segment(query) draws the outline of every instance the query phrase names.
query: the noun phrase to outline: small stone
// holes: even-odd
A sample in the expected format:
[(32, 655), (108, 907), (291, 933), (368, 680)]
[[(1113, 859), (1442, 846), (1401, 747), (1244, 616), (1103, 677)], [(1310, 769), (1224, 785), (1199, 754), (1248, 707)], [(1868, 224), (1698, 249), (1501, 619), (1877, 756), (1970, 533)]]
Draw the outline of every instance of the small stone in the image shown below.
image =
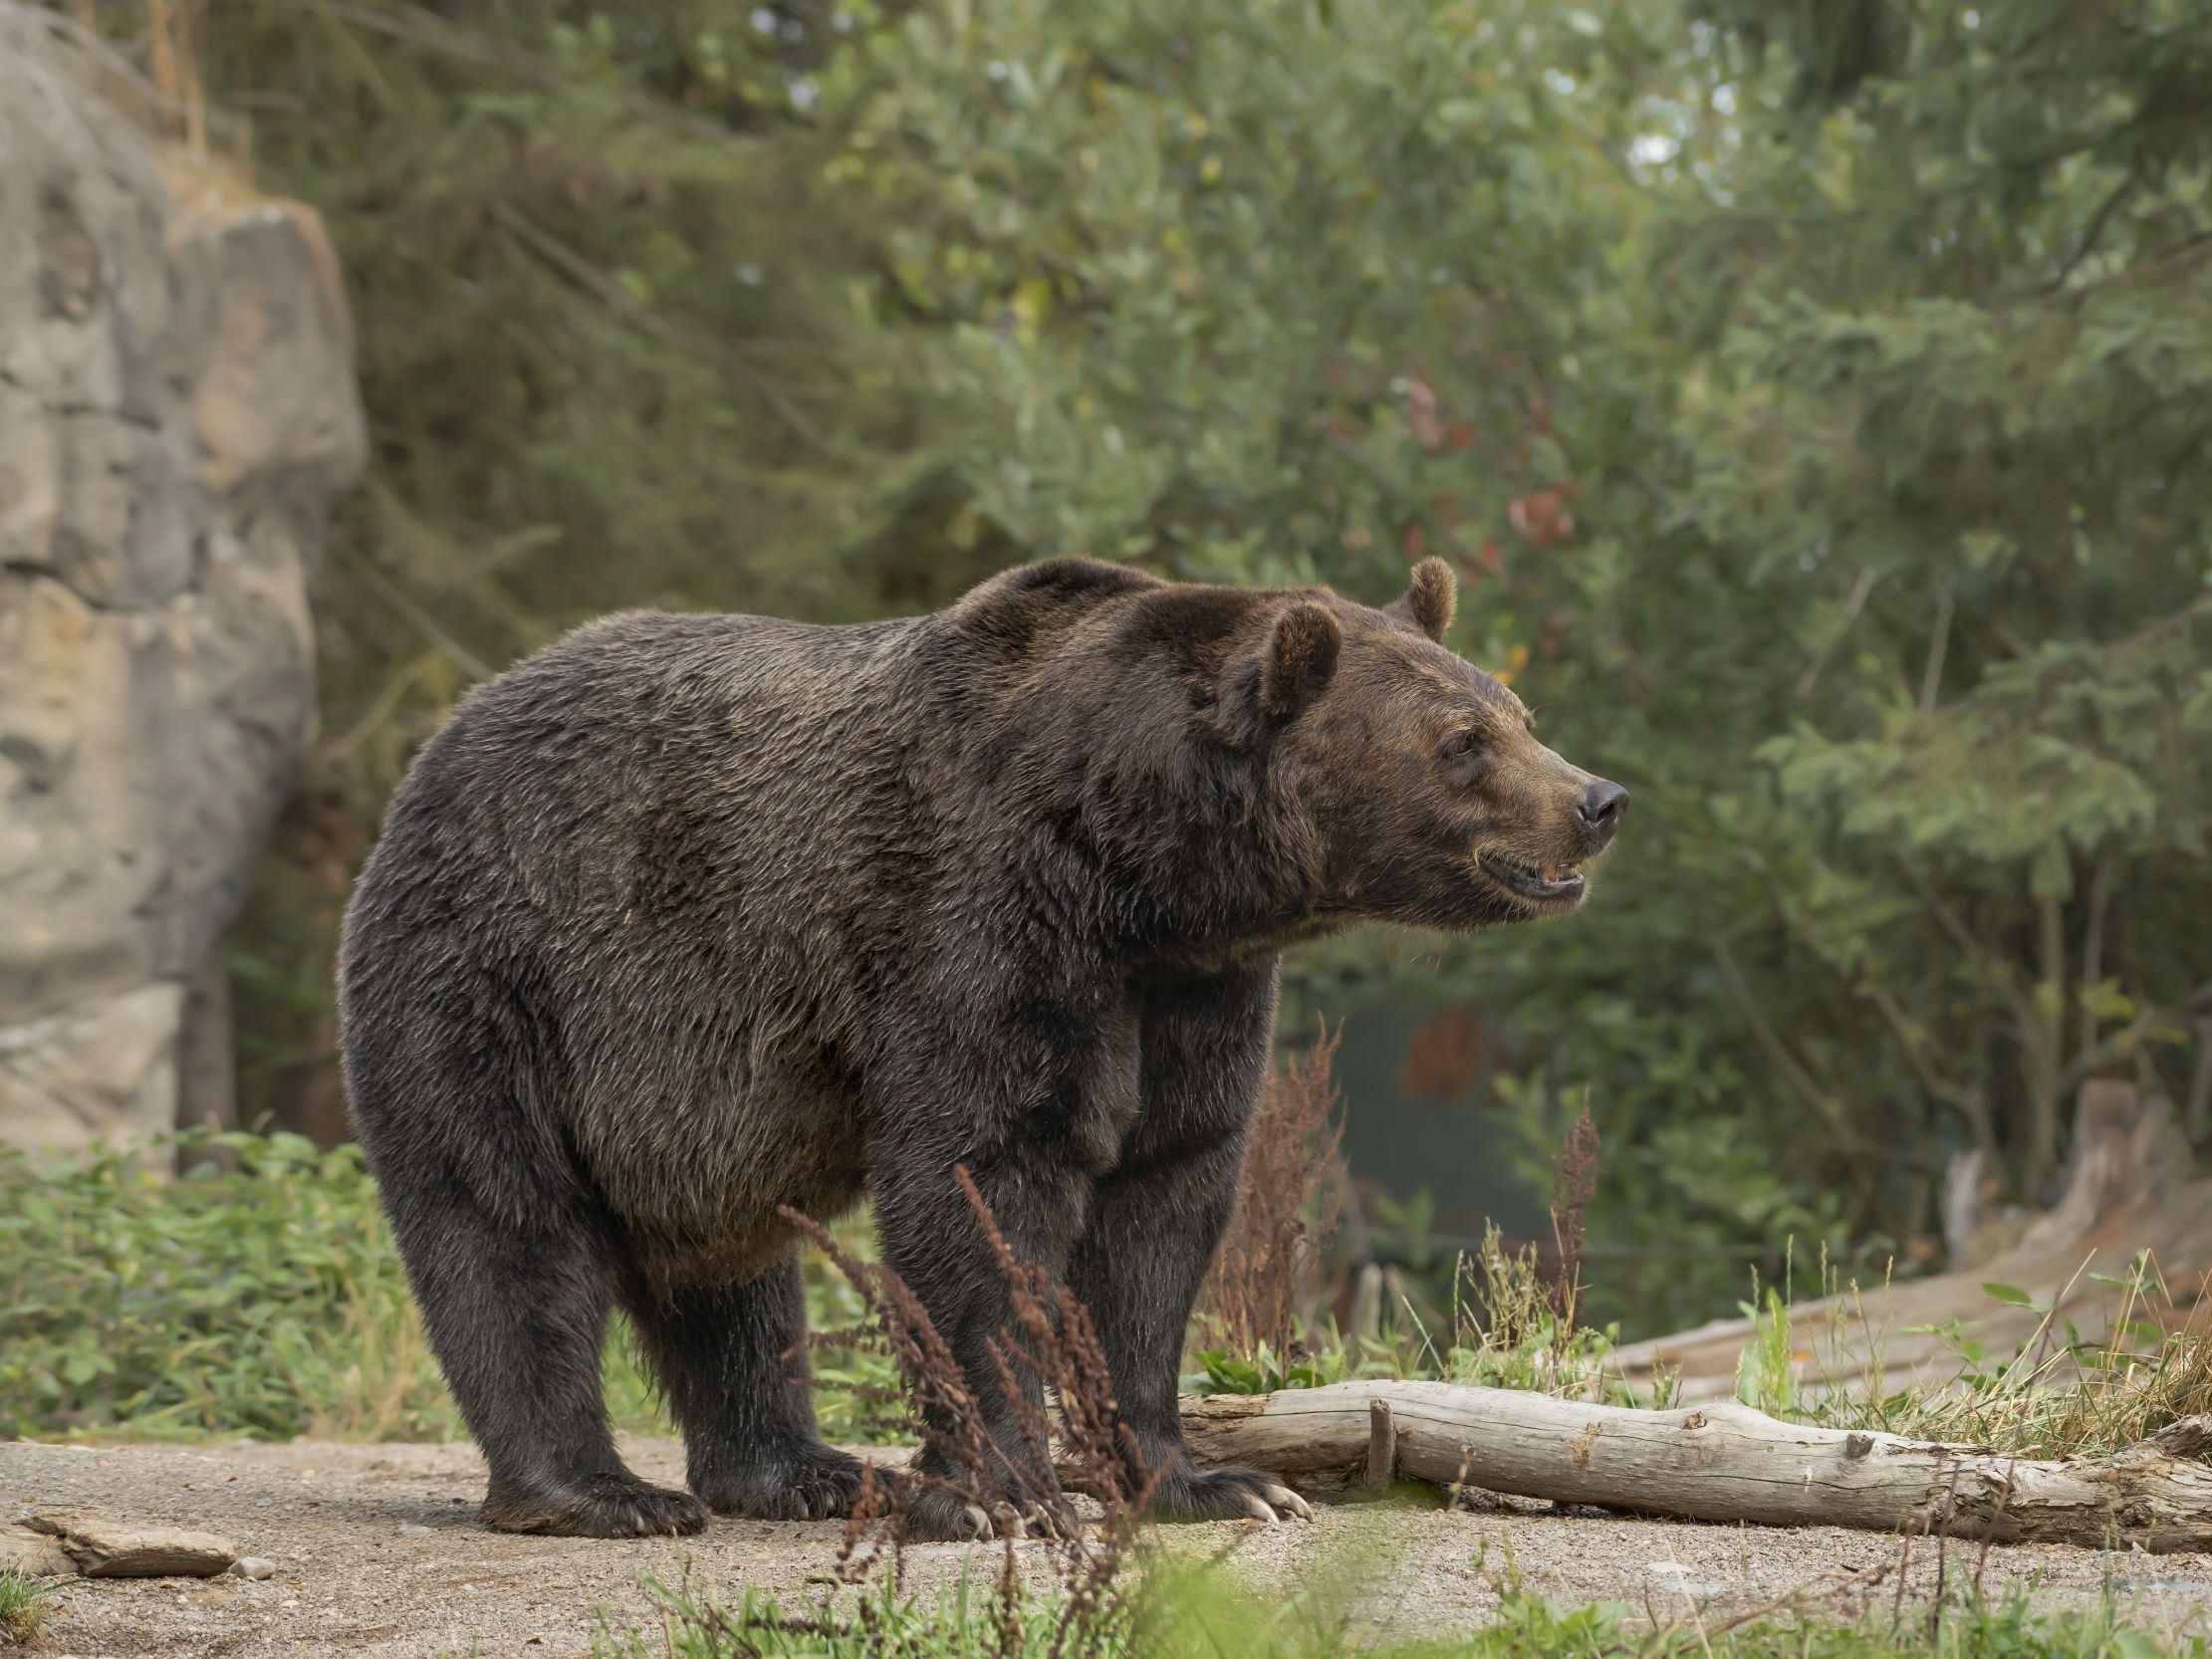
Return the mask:
[(231, 1574), (241, 1578), (255, 1580), (266, 1579), (275, 1575), (278, 1570), (277, 1562), (267, 1557), (257, 1556), (246, 1556), (233, 1561), (228, 1569)]
[(429, 1536), (435, 1530), (425, 1525), (410, 1522), (398, 1525), (397, 1531), (401, 1536)]

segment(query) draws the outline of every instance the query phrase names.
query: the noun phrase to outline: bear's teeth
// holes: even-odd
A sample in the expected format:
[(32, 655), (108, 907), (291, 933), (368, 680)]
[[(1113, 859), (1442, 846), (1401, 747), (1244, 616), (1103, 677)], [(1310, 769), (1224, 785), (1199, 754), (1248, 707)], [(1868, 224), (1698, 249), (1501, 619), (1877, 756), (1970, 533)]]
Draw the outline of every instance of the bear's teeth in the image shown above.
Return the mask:
[(1548, 882), (1557, 882), (1560, 878), (1559, 866), (1552, 864), (1545, 864), (1542, 870), (1543, 878)]

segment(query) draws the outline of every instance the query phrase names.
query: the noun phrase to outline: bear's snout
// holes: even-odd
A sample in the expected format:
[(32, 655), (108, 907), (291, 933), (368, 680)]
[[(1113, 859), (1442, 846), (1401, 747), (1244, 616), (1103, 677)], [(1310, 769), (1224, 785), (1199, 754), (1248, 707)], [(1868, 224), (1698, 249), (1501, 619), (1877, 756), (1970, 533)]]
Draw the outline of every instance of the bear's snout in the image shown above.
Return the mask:
[(1589, 783), (1578, 811), (1585, 840), (1591, 852), (1596, 853), (1608, 845), (1615, 835), (1628, 805), (1629, 795), (1625, 788), (1611, 781), (1599, 779)]

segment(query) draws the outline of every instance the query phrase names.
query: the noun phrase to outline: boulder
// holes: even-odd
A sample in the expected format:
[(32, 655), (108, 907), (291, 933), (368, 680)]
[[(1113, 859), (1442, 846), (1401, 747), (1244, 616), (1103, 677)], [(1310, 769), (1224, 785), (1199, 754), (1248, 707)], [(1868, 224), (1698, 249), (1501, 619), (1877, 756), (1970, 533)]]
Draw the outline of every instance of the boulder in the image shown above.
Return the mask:
[[(367, 444), (352, 369), (352, 330), (332, 248), (311, 209), (259, 197), (207, 161), (163, 151), (101, 99), (34, 9), (0, 3), (0, 1142), (59, 1152), (228, 1114), (227, 1067), (191, 1057), (228, 1053), (227, 1008), (214, 951), (315, 729), (314, 644), (307, 592), (333, 502), (360, 473)], [(179, 1078), (214, 1079), (189, 1098)]]

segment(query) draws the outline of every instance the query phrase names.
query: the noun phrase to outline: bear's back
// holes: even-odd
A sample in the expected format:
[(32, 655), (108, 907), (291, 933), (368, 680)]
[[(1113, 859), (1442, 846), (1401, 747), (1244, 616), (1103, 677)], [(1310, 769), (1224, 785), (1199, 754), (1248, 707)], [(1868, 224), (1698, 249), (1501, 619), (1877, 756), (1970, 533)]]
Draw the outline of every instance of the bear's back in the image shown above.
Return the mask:
[(589, 923), (607, 912), (672, 911), (730, 895), (717, 891), (742, 877), (748, 889), (791, 876), (796, 859), (819, 861), (836, 830), (839, 762), (860, 734), (876, 734), (900, 700), (893, 694), (909, 622), (827, 628), (766, 617), (628, 612), (589, 623), (471, 691), (417, 756), (389, 807), (376, 847), (355, 890), (355, 923), (423, 925), (464, 913), (505, 934)]

